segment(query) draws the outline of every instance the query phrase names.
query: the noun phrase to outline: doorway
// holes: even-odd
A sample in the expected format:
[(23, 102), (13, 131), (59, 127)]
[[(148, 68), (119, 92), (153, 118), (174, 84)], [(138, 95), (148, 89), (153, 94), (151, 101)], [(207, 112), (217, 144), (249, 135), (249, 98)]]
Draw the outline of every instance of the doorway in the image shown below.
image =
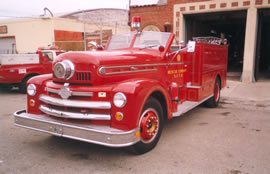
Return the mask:
[(258, 30), (257, 42), (256, 57), (256, 61), (255, 74), (256, 80), (270, 80), (270, 31), (270, 9), (259, 9), (258, 12)]

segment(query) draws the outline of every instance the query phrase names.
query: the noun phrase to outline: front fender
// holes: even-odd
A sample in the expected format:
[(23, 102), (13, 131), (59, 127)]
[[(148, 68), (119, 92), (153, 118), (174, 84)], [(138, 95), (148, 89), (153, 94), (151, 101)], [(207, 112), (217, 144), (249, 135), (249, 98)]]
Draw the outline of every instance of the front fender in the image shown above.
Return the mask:
[[(166, 101), (168, 114), (168, 117), (170, 117), (171, 113), (169, 95), (164, 84), (163, 86), (159, 81), (151, 79), (134, 79), (128, 81), (122, 82), (118, 84), (116, 84), (112, 90), (112, 97), (111, 101), (113, 101), (113, 97), (115, 93), (120, 92), (124, 93), (127, 97), (127, 101), (126, 105), (122, 108), (118, 108), (112, 103), (112, 108), (111, 112), (112, 116), (112, 127), (125, 130), (130, 130), (135, 128), (139, 126), (138, 125), (139, 119), (143, 109), (143, 107), (148, 98), (154, 93), (152, 92), (161, 92), (164, 97)], [(121, 121), (117, 121), (115, 118), (115, 114), (118, 112), (122, 112), (124, 116), (124, 117)]]
[[(41, 113), (38, 107), (39, 107), (40, 103), (39, 98), (39, 94), (45, 93), (44, 92), (44, 88), (45, 84), (48, 80), (52, 79), (52, 74), (45, 74), (43, 75), (35, 76), (29, 79), (27, 83), (27, 87), (30, 83), (36, 85), (37, 89), (36, 95), (34, 96), (27, 95), (27, 112), (33, 114), (41, 114)], [(35, 101), (35, 106), (29, 106), (29, 102), (30, 100)]]

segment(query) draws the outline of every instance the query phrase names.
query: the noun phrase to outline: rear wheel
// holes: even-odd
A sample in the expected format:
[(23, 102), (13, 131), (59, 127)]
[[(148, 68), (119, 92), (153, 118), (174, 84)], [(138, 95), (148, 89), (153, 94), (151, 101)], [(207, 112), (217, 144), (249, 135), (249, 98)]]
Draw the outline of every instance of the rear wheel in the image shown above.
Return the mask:
[(214, 92), (212, 97), (206, 101), (206, 105), (209, 107), (213, 108), (217, 107), (220, 99), (220, 91), (221, 87), (220, 80), (218, 77), (215, 82), (214, 88)]
[(150, 97), (145, 104), (140, 119), (139, 123), (140, 131), (140, 136), (141, 140), (133, 146), (134, 149), (137, 154), (142, 154), (147, 152), (151, 150), (155, 147), (159, 140), (162, 131), (163, 125), (163, 111), (161, 105), (158, 101), (158, 100), (152, 97)]

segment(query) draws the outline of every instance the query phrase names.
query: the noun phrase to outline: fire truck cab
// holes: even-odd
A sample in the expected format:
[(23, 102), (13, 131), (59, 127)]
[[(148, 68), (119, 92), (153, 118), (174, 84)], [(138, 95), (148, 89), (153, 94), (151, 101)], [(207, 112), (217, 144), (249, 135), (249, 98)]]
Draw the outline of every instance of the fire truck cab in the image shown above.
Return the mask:
[[(155, 147), (161, 135), (165, 119), (171, 119), (182, 115), (201, 103), (205, 102), (210, 107), (217, 107), (220, 97), (220, 91), (226, 84), (227, 62), (227, 45), (222, 45), (220, 40), (216, 38), (195, 38), (195, 41), (190, 41), (185, 48), (172, 45), (175, 36), (173, 33), (159, 32), (136, 31), (113, 36), (104, 50), (99, 47), (98, 51), (84, 52), (70, 52), (61, 54), (53, 64), (53, 74), (38, 76), (30, 79), (27, 84), (27, 109), (15, 112), (15, 125), (26, 128), (68, 138), (113, 147), (119, 147), (132, 146), (137, 153), (141, 154), (149, 151)], [(140, 24), (140, 18), (136, 17), (131, 25), (138, 28)]]

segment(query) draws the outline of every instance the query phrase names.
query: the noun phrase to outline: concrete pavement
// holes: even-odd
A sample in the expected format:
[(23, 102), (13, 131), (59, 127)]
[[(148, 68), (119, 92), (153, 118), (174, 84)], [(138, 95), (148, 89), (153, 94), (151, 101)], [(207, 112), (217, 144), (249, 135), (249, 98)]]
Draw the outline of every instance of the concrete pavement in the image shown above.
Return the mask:
[(270, 101), (270, 81), (263, 81), (250, 84), (245, 84), (238, 81), (227, 80), (227, 86), (222, 90), (221, 94), (221, 98), (226, 99), (236, 99), (247, 100), (263, 102), (264, 101)]
[(255, 83), (249, 84), (245, 84), (238, 81), (228, 80), (227, 81), (227, 85), (221, 92), (221, 102), (226, 103), (235, 104), (240, 103), (242, 104), (255, 106), (265, 110), (269, 110), (270, 112), (270, 81), (260, 81)]

